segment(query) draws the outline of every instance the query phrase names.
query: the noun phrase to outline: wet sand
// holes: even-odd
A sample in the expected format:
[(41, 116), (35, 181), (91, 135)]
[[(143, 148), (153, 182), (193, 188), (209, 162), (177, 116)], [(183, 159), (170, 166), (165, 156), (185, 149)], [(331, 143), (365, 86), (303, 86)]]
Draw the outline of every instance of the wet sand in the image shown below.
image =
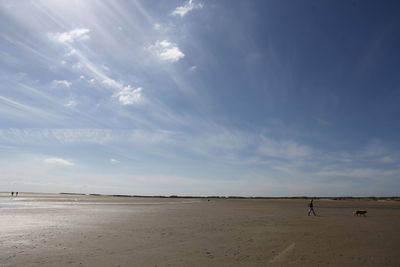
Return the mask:
[[(395, 201), (315, 200), (316, 217), (307, 216), (307, 200), (213, 199), (209, 202), (203, 199), (170, 199), (93, 196), (55, 195), (22, 194), (10, 201), (9, 195), (0, 194), (0, 266), (400, 266), (400, 203)], [(369, 210), (366, 217), (352, 216), (352, 210), (357, 208)]]

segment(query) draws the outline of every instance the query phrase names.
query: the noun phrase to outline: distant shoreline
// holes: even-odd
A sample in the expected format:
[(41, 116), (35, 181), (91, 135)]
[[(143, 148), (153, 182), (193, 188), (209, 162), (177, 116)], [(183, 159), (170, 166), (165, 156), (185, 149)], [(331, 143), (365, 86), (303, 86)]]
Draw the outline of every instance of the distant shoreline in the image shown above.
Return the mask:
[[(114, 194), (85, 193), (64, 192), (56, 193), (30, 192), (19, 192), (19, 196), (26, 194), (44, 194), (65, 195), (88, 196), (98, 196), (111, 197), (142, 198), (180, 198), (213, 199), (260, 199), (283, 200), (307, 200), (311, 199), (324, 200), (366, 200), (377, 201), (381, 200), (400, 201), (400, 196), (389, 196), (377, 197), (373, 196), (365, 197), (341, 196), (337, 197), (331, 196), (332, 197), (317, 196), (313, 197), (305, 196), (299, 196), (287, 197), (283, 196), (275, 197), (265, 197), (257, 196), (253, 197), (249, 196), (198, 196), (176, 195), (136, 195)], [(1, 194), (7, 194), (12, 192), (6, 191), (2, 191)]]
[(73, 193), (63, 192), (58, 194), (73, 195), (101, 196), (122, 197), (127, 197), (150, 198), (190, 198), (213, 199), (317, 199), (340, 200), (376, 200), (374, 201), (381, 200), (389, 200), (400, 201), (400, 196), (380, 197), (373, 197), (375, 196), (367, 197), (353, 197), (349, 196), (341, 197), (310, 197), (306, 196), (284, 197), (256, 197), (234, 196), (196, 196), (174, 195), (167, 196), (159, 195), (134, 195), (114, 194), (110, 195), (106, 194), (98, 194), (94, 193), (90, 194), (78, 193)]

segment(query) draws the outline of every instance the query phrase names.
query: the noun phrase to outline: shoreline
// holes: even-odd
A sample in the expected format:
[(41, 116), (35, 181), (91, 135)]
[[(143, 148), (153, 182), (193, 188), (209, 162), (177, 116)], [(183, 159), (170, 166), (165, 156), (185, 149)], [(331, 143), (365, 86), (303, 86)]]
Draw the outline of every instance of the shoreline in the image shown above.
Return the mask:
[[(19, 192), (19, 194), (30, 194), (39, 195), (43, 194), (50, 195), (60, 195), (81, 196), (114, 197), (137, 198), (170, 198), (189, 199), (193, 198), (198, 199), (261, 199), (282, 200), (286, 199), (299, 200), (309, 200), (313, 199), (318, 200), (372, 200), (377, 201), (381, 200), (394, 201), (400, 201), (400, 196), (370, 196), (366, 197), (354, 196), (317, 196), (313, 197), (307, 196), (280, 196), (276, 197), (256, 196), (200, 196), (178, 195), (138, 195), (116, 194), (85, 193), (64, 192), (56, 193), (29, 192)], [(0, 197), (3, 195), (11, 194), (11, 192), (5, 191), (0, 192)]]

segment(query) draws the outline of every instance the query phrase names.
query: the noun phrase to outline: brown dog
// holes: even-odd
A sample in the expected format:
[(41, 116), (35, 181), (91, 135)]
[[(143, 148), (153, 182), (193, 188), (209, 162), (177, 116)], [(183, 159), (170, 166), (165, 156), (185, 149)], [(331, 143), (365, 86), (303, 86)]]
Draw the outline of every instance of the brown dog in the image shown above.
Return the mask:
[(354, 210), (353, 213), (353, 215), (358, 216), (362, 216), (360, 215), (366, 216), (367, 211), (365, 210)]

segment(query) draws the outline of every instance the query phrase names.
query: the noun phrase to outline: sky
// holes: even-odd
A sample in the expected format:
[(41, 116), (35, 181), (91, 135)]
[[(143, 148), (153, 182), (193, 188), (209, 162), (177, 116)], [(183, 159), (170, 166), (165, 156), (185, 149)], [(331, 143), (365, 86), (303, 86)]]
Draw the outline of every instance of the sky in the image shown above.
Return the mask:
[(0, 191), (63, 192), (142, 195), (250, 196), (400, 196), (400, 30), (400, 3), (395, 1), (227, 0), (170, 0), (166, 1), (146, 0), (58, 0), (18, 1), (0, 0)]

